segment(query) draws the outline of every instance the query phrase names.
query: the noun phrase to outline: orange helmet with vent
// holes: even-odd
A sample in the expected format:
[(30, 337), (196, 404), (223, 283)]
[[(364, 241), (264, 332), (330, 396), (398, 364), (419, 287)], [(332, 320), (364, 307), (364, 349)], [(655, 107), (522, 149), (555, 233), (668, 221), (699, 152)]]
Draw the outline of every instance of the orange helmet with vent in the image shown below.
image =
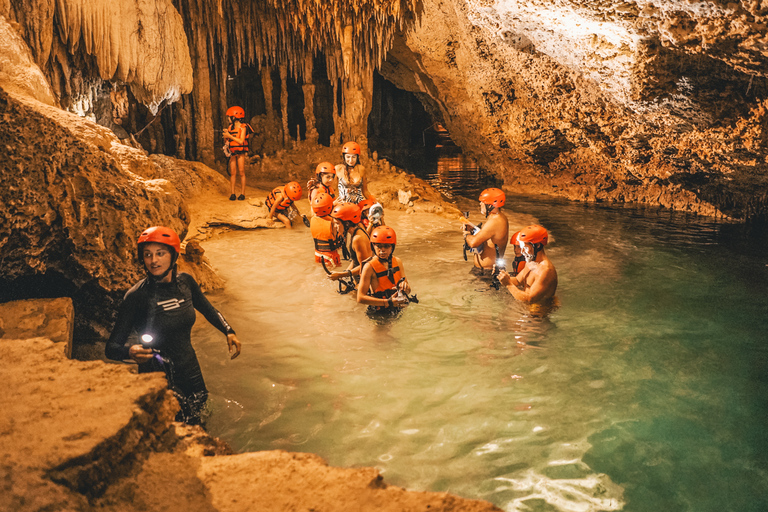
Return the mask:
[(396, 235), (395, 230), (388, 226), (379, 226), (374, 228), (371, 234), (370, 239), (372, 244), (390, 244), (395, 245), (397, 241), (396, 240)]
[(226, 113), (227, 117), (233, 117), (237, 119), (242, 119), (245, 117), (245, 113), (243, 108), (238, 106), (233, 106), (228, 109)]
[(351, 203), (342, 203), (335, 206), (332, 211), (331, 216), (338, 219), (356, 224), (360, 222), (362, 212), (358, 205)]
[(289, 183), (285, 185), (284, 190), (284, 195), (293, 201), (301, 200), (302, 194), (302, 188), (299, 183), (294, 181)]
[(146, 229), (139, 237), (137, 243), (140, 251), (143, 243), (160, 243), (169, 246), (174, 249), (177, 255), (181, 252), (180, 239), (176, 232), (169, 228), (162, 226), (154, 226)]
[(354, 142), (348, 142), (343, 145), (342, 150), (342, 154), (352, 154), (361, 155), (361, 147), (358, 143)]
[(526, 243), (547, 245), (548, 241), (548, 232), (542, 225), (531, 225), (519, 231), (518, 240)]
[(366, 211), (374, 204), (377, 202), (375, 198), (371, 197), (367, 197), (361, 201), (357, 204), (360, 209)]
[(321, 162), (316, 168), (316, 175), (324, 174), (336, 174), (335, 168), (332, 163), (326, 162)]
[(496, 208), (501, 208), (505, 203), (505, 193), (501, 189), (495, 188), (487, 188), (480, 194), (479, 201), (489, 206), (492, 206)]
[(334, 208), (334, 199), (330, 195), (323, 192), (316, 195), (313, 201), (311, 206), (316, 215), (320, 217), (324, 217), (330, 214)]

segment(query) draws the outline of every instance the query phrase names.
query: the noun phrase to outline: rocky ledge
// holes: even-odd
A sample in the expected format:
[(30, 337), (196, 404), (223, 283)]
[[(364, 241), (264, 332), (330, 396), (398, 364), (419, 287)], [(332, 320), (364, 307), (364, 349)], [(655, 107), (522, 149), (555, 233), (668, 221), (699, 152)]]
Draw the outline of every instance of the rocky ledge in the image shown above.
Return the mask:
[[(123, 511), (210, 512), (311, 510), (358, 511), (443, 511), (488, 512), (501, 510), (486, 502), (462, 499), (446, 493), (414, 492), (387, 485), (375, 468), (337, 468), (328, 466), (320, 457), (311, 454), (276, 451), (235, 454), (221, 441), (207, 435), (200, 427), (189, 427), (172, 421), (178, 407), (161, 374), (136, 374), (132, 366), (94, 361), (74, 361), (65, 356), (66, 343), (40, 337), (13, 339), (0, 335), (0, 377), (6, 386), (0, 401), (0, 424), (0, 509), (7, 511)], [(42, 327), (49, 336), (66, 341), (67, 332), (56, 334), (55, 325), (72, 326), (70, 299), (43, 302), (21, 301), (0, 306), (6, 334), (22, 335)]]

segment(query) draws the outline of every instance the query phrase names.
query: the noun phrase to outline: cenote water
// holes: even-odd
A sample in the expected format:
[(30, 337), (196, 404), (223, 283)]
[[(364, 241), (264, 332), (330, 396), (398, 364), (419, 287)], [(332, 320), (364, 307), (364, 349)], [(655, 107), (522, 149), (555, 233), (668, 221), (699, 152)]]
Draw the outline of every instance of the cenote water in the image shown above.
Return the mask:
[[(513, 228), (537, 219), (550, 229), (553, 240), (547, 251), (558, 270), (560, 307), (546, 318), (535, 318), (506, 292), (496, 291), (469, 274), (470, 265), (463, 260), (458, 222), (432, 215), (387, 213), (384, 219), (398, 231), (397, 250), (420, 304), (411, 304), (396, 321), (373, 322), (350, 296), (340, 296), (313, 259), (308, 229), (231, 232), (203, 243), (209, 258), (227, 283), (226, 292), (209, 296), (236, 329), (244, 347), (240, 359), (229, 362), (223, 335), (200, 320), (193, 336), (212, 398), (208, 430), (240, 451), (279, 449), (316, 453), (335, 466), (376, 466), (388, 483), (416, 490), (447, 491), (464, 497), (485, 499), (508, 511), (768, 511), (768, 349), (765, 344), (768, 276), (766, 242), (744, 228), (665, 212), (589, 206), (551, 200), (508, 197), (507, 208)], [(465, 202), (477, 219), (476, 202)]]

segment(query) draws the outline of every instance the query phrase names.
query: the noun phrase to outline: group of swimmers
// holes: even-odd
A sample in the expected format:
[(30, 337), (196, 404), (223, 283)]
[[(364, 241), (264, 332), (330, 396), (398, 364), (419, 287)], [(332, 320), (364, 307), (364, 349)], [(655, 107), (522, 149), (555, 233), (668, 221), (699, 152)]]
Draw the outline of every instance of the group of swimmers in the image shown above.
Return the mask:
[[(180, 237), (170, 228), (154, 225), (143, 232), (137, 240), (137, 255), (148, 275), (126, 293), (104, 352), (109, 359), (137, 363), (139, 373), (163, 372), (180, 405), (177, 421), (200, 425), (208, 393), (191, 340), (191, 331), (196, 318), (195, 309), (225, 335), (231, 360), (241, 353), (241, 344), (234, 330), (219, 311), (211, 305), (192, 276), (178, 272), (176, 263), (181, 249)], [(310, 229), (315, 247), (315, 260), (323, 266), (330, 280), (339, 282), (339, 292), (356, 292), (357, 303), (368, 305), (371, 314), (396, 314), (410, 302), (418, 302), (410, 287), (402, 260), (393, 254), (397, 243), (396, 231), (384, 222), (384, 210), (368, 191), (365, 169), (360, 162), (361, 146), (354, 141), (342, 146), (343, 164), (323, 162), (316, 167), (314, 178), (307, 183), (308, 197), (313, 214), (311, 219), (301, 216)], [(509, 269), (504, 265), (509, 225), (503, 210), (506, 198), (501, 189), (489, 188), (480, 194), (480, 211), (487, 221), (476, 226), (462, 217), (465, 250), (473, 253), (474, 267), (482, 275), (491, 275), (493, 283), (503, 284), (516, 299), (530, 303), (542, 303), (553, 299), (557, 285), (557, 274), (544, 249), (548, 241), (547, 230), (539, 225), (529, 226), (514, 234), (508, 241), (514, 245), (515, 258)], [(243, 200), (245, 191), (244, 157), (247, 152), (248, 129), (242, 121), (245, 113), (239, 106), (227, 111), (231, 123), (225, 135), (230, 153), (231, 200)], [(266, 200), (269, 216), (290, 228), (299, 212), (294, 203), (302, 197), (302, 186), (295, 181), (271, 191)], [(235, 195), (236, 175), (241, 174), (241, 194)], [(330, 271), (341, 266), (343, 254), (350, 262), (346, 269)], [(139, 343), (129, 342), (133, 332), (139, 336)], [(335, 180), (338, 185), (338, 195), (333, 186)]]

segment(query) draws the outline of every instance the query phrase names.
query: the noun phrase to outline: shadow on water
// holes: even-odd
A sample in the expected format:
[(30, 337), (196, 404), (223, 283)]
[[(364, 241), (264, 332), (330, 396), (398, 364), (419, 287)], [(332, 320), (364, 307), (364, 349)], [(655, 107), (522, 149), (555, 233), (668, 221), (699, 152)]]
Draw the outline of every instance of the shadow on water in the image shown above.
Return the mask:
[[(608, 207), (510, 195), (506, 207), (514, 228), (535, 218), (549, 229), (553, 239), (547, 250), (558, 269), (560, 307), (546, 318), (533, 318), (524, 306), (472, 276), (462, 257), (458, 222), (433, 216), (388, 213), (386, 219), (399, 233), (397, 250), (420, 302), (409, 306), (395, 321), (372, 322), (350, 296), (340, 296), (314, 260), (307, 230), (231, 233), (205, 243), (207, 253), (227, 283), (227, 292), (210, 298), (236, 328), (244, 346), (243, 356), (229, 363), (222, 335), (199, 321), (194, 341), (212, 396), (211, 432), (243, 451), (279, 448), (317, 453), (336, 466), (377, 466), (392, 484), (486, 499), (507, 510), (626, 510), (755, 511), (768, 509), (768, 391), (766, 335), (767, 239), (743, 226), (639, 207)], [(475, 193), (486, 184), (477, 179), (463, 205), (476, 210)]]

